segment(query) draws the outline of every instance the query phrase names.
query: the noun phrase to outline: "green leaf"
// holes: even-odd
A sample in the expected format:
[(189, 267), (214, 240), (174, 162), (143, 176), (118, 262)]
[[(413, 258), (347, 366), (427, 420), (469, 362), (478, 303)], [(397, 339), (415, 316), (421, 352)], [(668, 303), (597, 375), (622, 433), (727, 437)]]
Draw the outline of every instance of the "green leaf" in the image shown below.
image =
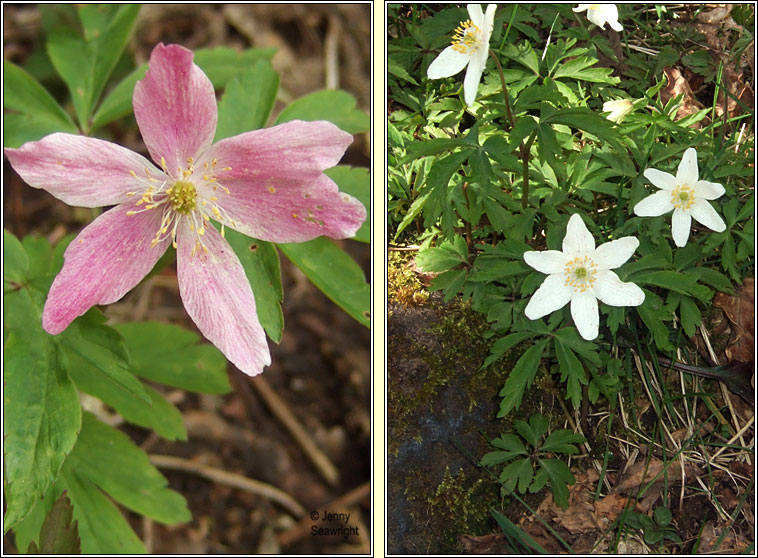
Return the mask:
[(529, 423), (522, 420), (515, 420), (513, 424), (515, 429), (519, 434), (522, 437), (535, 448), (539, 448), (539, 439), (546, 433), (548, 426), (548, 421), (541, 415), (532, 415), (529, 420)]
[(140, 8), (139, 4), (114, 5), (108, 4), (91, 4), (79, 7), (79, 16), (83, 26), (89, 52), (93, 55), (94, 64), (92, 71), (90, 108), (94, 107), (101, 95), (106, 83), (123, 52), (134, 28)]
[[(28, 136), (18, 145), (11, 145), (5, 137), (5, 145), (9, 147), (17, 147), (26, 141), (38, 140), (45, 135), (57, 131), (76, 133), (77, 129), (69, 116), (41, 84), (21, 68), (4, 59), (3, 64), (4, 79), (3, 90), (3, 104), (5, 108), (17, 111), (22, 114), (16, 116), (18, 122), (22, 123), (27, 127), (43, 131), (42, 135), (35, 134)], [(6, 114), (5, 119), (10, 115)]]
[(728, 277), (727, 277), (715, 269), (706, 267), (696, 267), (688, 270), (698, 276), (698, 281), (711, 286), (722, 292), (730, 294), (734, 293), (731, 282)]
[(542, 119), (541, 124), (561, 124), (588, 132), (596, 136), (602, 140), (612, 144), (617, 150), (623, 153), (626, 150), (620, 140), (620, 137), (612, 122), (595, 112), (583, 107), (577, 107), (558, 110)]
[(400, 65), (395, 59), (391, 58), (388, 61), (388, 65), (387, 67), (388, 73), (413, 84), (417, 86), (418, 82), (409, 74), (407, 70)]
[(561, 373), (561, 381), (566, 382), (567, 398), (571, 399), (574, 408), (578, 409), (581, 403), (582, 397), (582, 385), (587, 385), (588, 381), (585, 369), (582, 364), (572, 350), (562, 340), (557, 334), (554, 343), (556, 355)]
[(655, 341), (658, 348), (665, 351), (671, 349), (671, 344), (669, 340), (670, 329), (665, 325), (664, 320), (670, 319), (668, 313), (662, 308), (662, 304), (659, 298), (651, 292), (643, 289), (645, 296), (645, 300), (642, 305), (636, 307), (636, 311), (648, 329), (653, 335)]
[(283, 299), (279, 255), (273, 244), (248, 237), (228, 228), (224, 236), (232, 247), (240, 260), (252, 288), (256, 303), (256, 309), (260, 323), (270, 338), (276, 342), (280, 343), (284, 324), (281, 303)]
[(521, 332), (517, 333), (512, 333), (497, 340), (491, 348), (490, 353), (481, 368), (485, 368), (497, 360), (511, 348), (529, 338), (533, 337), (535, 334), (531, 332)]
[(493, 446), (506, 450), (506, 452), (514, 456), (519, 455), (528, 455), (528, 452), (520, 438), (513, 434), (501, 434), (501, 436), (491, 441)]
[(229, 47), (216, 47), (212, 49), (199, 49), (194, 52), (194, 63), (198, 65), (208, 77), (216, 89), (223, 88), (235, 77), (246, 72), (261, 59), (271, 60), (276, 51), (274, 47), (247, 49), (241, 52)]
[(228, 393), (231, 389), (226, 372), (226, 359), (216, 348), (209, 344), (200, 342), (200, 336), (178, 326), (153, 322), (120, 323), (113, 326), (122, 335), (129, 353), (131, 368), (136, 375), (153, 381), (191, 391), (203, 393)]
[(353, 167), (340, 165), (326, 170), (325, 174), (335, 182), (338, 186), (340, 191), (348, 194), (358, 199), (363, 204), (366, 209), (367, 218), (352, 239), (361, 242), (370, 243), (371, 239), (371, 177), (368, 169), (360, 167)]
[(500, 405), (500, 409), (497, 416), (501, 418), (508, 414), (511, 410), (520, 406), (523, 395), (526, 388), (531, 386), (535, 376), (544, 351), (549, 339), (543, 339), (525, 351), (525, 352), (519, 359), (505, 382), (504, 386), (499, 394), (503, 398)]
[(419, 142), (414, 142), (409, 144), (406, 149), (406, 155), (398, 161), (398, 166), (428, 156), (437, 155), (451, 151), (459, 147), (468, 145), (464, 139), (460, 138), (434, 138)]
[[(5, 296), (5, 326), (11, 329), (4, 342), (4, 459), (6, 502), (4, 525), (5, 531), (27, 515), (55, 477), (75, 443), (81, 422), (81, 410), (75, 386), (68, 376), (62, 350), (41, 328), (39, 311), (25, 290)], [(14, 328), (19, 319), (31, 321), (26, 327)]]
[(601, 83), (616, 84), (620, 82), (620, 78), (611, 76), (612, 68), (593, 67), (598, 61), (597, 59), (585, 56), (581, 56), (558, 65), (557, 69), (553, 76), (554, 79), (565, 78)]
[(76, 525), (73, 521), (73, 508), (66, 495), (62, 494), (54, 504), (47, 516), (41, 529), (39, 549), (33, 542), (27, 553), (34, 554), (81, 554), (81, 543)]
[(679, 311), (682, 327), (685, 333), (688, 337), (692, 337), (695, 334), (696, 328), (702, 321), (702, 316), (700, 310), (692, 299), (687, 296), (679, 296)]
[(573, 454), (579, 453), (578, 448), (573, 444), (578, 443), (582, 443), (586, 441), (585, 437), (574, 433), (566, 429), (561, 429), (553, 432), (547, 437), (540, 448), (540, 452), (551, 452)]
[(279, 249), (308, 277), (311, 282), (336, 304), (361, 324), (370, 327), (370, 286), (366, 281), (363, 270), (347, 253), (326, 237), (319, 237), (308, 242), (298, 243), (278, 244)]
[(259, 59), (252, 68), (232, 79), (227, 85), (223, 96), (218, 105), (218, 122), (214, 142), (249, 131), (264, 128), (274, 105), (279, 84), (279, 75), (274, 70), (269, 61), (265, 59)]
[(58, 337), (63, 347), (77, 355), (107, 376), (132, 396), (140, 398), (146, 403), (150, 404), (150, 399), (139, 381), (129, 369), (129, 358), (123, 338), (112, 328), (104, 324), (107, 318), (98, 310), (94, 308), (72, 322)]
[(539, 464), (549, 477), (555, 502), (565, 511), (568, 507), (568, 499), (569, 491), (566, 485), (575, 483), (575, 478), (566, 464), (560, 460), (556, 459), (545, 459), (539, 458)]
[(147, 72), (148, 64), (143, 64), (125, 78), (115, 87), (112, 90), (100, 105), (93, 116), (91, 129), (97, 129), (132, 112), (132, 103), (133, 91), (137, 81), (142, 80)]
[(48, 34), (47, 51), (53, 65), (68, 87), (80, 125), (85, 130), (89, 129), (89, 118), (106, 82), (122, 53), (134, 26), (140, 5), (92, 5), (80, 7), (79, 12), (85, 34), (83, 38), (64, 28), (55, 29)]
[(506, 466), (501, 473), (499, 477), (505, 489), (512, 492), (515, 487), (518, 482), (518, 489), (522, 494), (526, 492), (534, 474), (530, 459), (524, 458), (515, 461)]
[(182, 496), (167, 487), (167, 481), (150, 462), (146, 453), (132, 442), (124, 433), (99, 421), (92, 414), (84, 413), (81, 432), (74, 448), (66, 460), (66, 469), (76, 472), (77, 478), (91, 482), (127, 508), (165, 524), (173, 524), (191, 520), (191, 515)]
[(96, 397), (119, 413), (126, 421), (153, 430), (159, 435), (168, 440), (187, 440), (187, 434), (181, 413), (158, 392), (149, 386), (142, 387), (149, 402), (128, 392), (108, 376), (103, 374), (96, 368), (76, 354), (70, 354), (69, 359), (71, 364), (70, 369), (70, 374), (78, 389)]
[(22, 244), (13, 234), (4, 229), (3, 254), (3, 267), (4, 293), (11, 291), (15, 291), (26, 278), (29, 272), (29, 260)]
[(76, 521), (82, 543), (82, 553), (99, 555), (116, 554), (146, 554), (146, 548), (117, 508), (94, 484), (87, 479), (79, 476), (78, 472), (65, 465), (61, 472), (60, 485), (65, 488), (74, 508), (74, 517)]
[(668, 526), (671, 522), (672, 518), (672, 513), (667, 507), (660, 506), (655, 509), (654, 514), (654, 518), (659, 527), (664, 527)]
[(436, 247), (420, 250), (416, 258), (416, 263), (420, 269), (426, 272), (442, 272), (453, 268), (461, 264), (466, 264), (468, 259), (465, 255), (462, 255), (450, 241), (446, 240)]
[(352, 134), (356, 134), (368, 131), (370, 127), (370, 119), (368, 114), (356, 108), (356, 100), (351, 94), (340, 90), (322, 90), (307, 95), (290, 103), (276, 118), (275, 125), (297, 119), (307, 121), (326, 120), (332, 122), (345, 131)]

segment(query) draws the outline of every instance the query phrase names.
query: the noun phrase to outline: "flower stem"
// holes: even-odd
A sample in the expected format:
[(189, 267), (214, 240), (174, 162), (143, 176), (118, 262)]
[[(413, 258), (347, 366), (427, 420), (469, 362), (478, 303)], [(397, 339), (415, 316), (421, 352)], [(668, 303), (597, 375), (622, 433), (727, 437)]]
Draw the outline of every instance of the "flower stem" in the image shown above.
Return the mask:
[(505, 104), (508, 121), (511, 128), (515, 126), (515, 119), (511, 109), (510, 100), (505, 81), (502, 67), (497, 56), (491, 48), (489, 52), (491, 56), (494, 60), (497, 67), (500, 78), (504, 96), (505, 100)]

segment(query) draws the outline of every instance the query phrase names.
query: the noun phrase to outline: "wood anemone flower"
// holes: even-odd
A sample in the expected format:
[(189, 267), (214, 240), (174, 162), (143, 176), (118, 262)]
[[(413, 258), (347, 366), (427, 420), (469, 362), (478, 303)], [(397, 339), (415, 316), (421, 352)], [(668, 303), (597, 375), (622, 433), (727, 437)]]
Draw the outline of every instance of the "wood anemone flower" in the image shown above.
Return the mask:
[(625, 237), (603, 244), (596, 249), (594, 239), (579, 215), (573, 214), (569, 220), (562, 250), (530, 251), (524, 252), (524, 260), (530, 267), (549, 275), (531, 298), (525, 309), (525, 315), (532, 320), (538, 319), (571, 303), (571, 315), (580, 334), (585, 340), (593, 340), (599, 335), (599, 315), (597, 299), (611, 306), (637, 306), (643, 303), (645, 294), (636, 284), (622, 282), (612, 270), (619, 267), (629, 259), (640, 244), (635, 237)]
[(603, 29), (605, 24), (608, 23), (612, 29), (618, 32), (622, 31), (623, 27), (618, 20), (618, 11), (615, 4), (580, 4), (572, 11), (577, 12), (587, 11), (587, 16), (588, 20)]
[(453, 76), (467, 66), (467, 70), (464, 80), (464, 100), (468, 106), (474, 103), (486, 62), (489, 50), (489, 42), (493, 27), (496, 4), (489, 4), (484, 14), (480, 4), (470, 4), (466, 7), (471, 18), (467, 21), (462, 22), (455, 32), (450, 46), (443, 50), (437, 58), (428, 66), (427, 75), (430, 79), (436, 79)]
[[(13, 168), (32, 187), (44, 189), (67, 204), (86, 207), (113, 206), (88, 225), (66, 248), (64, 265), (50, 288), (41, 319), (46, 332), (57, 334), (94, 305), (114, 303), (139, 283), (172, 243), (177, 252), (177, 274), (182, 303), (200, 331), (246, 374), (255, 375), (271, 362), (265, 334), (257, 318), (255, 300), (243, 268), (224, 236), (224, 226), (261, 240), (281, 243), (306, 241), (322, 235), (338, 238), (352, 237), (365, 219), (366, 209), (357, 199), (338, 191), (337, 185), (322, 172), (338, 163), (353, 137), (330, 123), (296, 121), (244, 133), (212, 144), (217, 125), (217, 106), (212, 82), (193, 61), (193, 52), (180, 46), (159, 44), (153, 49), (146, 77), (135, 85), (133, 99), (134, 113), (148, 152), (158, 167), (139, 154), (108, 141), (60, 132), (5, 152)], [(220, 233), (210, 222), (220, 223)]]
[(697, 154), (695, 148), (687, 148), (679, 165), (676, 177), (668, 173), (654, 169), (646, 169), (643, 174), (659, 191), (643, 199), (634, 206), (633, 211), (636, 216), (659, 216), (673, 210), (672, 219), (672, 236), (677, 247), (684, 247), (689, 239), (692, 218), (713, 231), (722, 232), (726, 229), (726, 225), (708, 200), (715, 200), (726, 192), (721, 184), (698, 180)]

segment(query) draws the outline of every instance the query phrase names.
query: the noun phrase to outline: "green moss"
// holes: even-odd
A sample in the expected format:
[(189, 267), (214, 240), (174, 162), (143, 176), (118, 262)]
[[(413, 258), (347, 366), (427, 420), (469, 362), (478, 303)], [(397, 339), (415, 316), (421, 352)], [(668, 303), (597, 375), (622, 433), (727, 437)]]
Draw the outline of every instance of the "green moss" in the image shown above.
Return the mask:
[(441, 545), (436, 550), (430, 547), (430, 552), (460, 551), (459, 537), (463, 534), (482, 533), (487, 531), (491, 508), (497, 505), (496, 491), (492, 491), (490, 485), (482, 479), (470, 480), (462, 470), (455, 475), (451, 474), (450, 468), (446, 467), (442, 480), (438, 485), (425, 492), (415, 491), (408, 494), (409, 501), (421, 504), (418, 508), (429, 510), (421, 518), (412, 513), (417, 521), (426, 523), (427, 529), (421, 536), (429, 539), (429, 545)]

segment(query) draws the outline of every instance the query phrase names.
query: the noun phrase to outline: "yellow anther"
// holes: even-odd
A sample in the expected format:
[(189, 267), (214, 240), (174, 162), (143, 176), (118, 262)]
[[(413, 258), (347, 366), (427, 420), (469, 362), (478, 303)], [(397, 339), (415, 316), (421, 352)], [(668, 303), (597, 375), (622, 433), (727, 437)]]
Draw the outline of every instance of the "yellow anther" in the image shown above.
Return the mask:
[(164, 171), (168, 170), (167, 169), (167, 167), (166, 162), (164, 157), (162, 155), (161, 160), (161, 166)]
[(269, 186), (268, 189), (269, 192), (272, 193), (276, 193), (276, 189), (272, 186)]
[(134, 171), (130, 169), (129, 172), (132, 177), (137, 178), (137, 176), (135, 172)]
[(196, 230), (200, 236), (203, 236), (205, 232), (204, 226), (203, 228), (202, 226)]

